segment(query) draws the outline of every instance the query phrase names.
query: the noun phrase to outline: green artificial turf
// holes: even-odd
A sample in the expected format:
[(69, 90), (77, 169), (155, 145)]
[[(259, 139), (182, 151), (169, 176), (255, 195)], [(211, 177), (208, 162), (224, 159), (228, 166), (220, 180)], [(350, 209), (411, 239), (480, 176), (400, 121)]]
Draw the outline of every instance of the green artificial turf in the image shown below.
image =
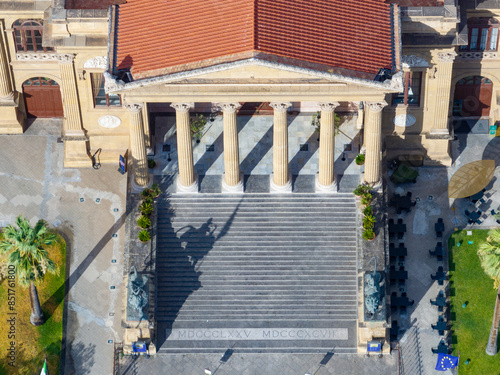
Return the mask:
[[(481, 268), (477, 252), (478, 245), (486, 239), (488, 230), (472, 230), (472, 235), (467, 235), (467, 230), (454, 232), (448, 240), (449, 250), (450, 288), (453, 355), (458, 356), (460, 352), (459, 374), (500, 375), (500, 354), (493, 356), (487, 355), (485, 351), (492, 323), (496, 291), (493, 287), (493, 280), (488, 277)], [(465, 364), (465, 360), (470, 360), (469, 365)], [(466, 308), (461, 307), (466, 302)], [(460, 246), (456, 245), (460, 242)]]

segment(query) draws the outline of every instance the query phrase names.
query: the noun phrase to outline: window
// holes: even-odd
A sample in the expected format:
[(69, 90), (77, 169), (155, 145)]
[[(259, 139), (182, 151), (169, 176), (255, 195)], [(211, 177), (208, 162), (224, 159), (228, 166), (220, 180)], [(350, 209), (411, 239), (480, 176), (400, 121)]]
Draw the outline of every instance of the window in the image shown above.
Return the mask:
[(114, 93), (106, 94), (104, 88), (104, 77), (103, 73), (91, 73), (92, 90), (94, 103), (94, 107), (103, 106), (121, 106), (121, 99), (120, 95)]
[(498, 30), (499, 24), (495, 19), (489, 18), (472, 18), (468, 20), (469, 32), (469, 44), (467, 45), (461, 46), (461, 50), (480, 51), (496, 51), (498, 43)]
[(404, 89), (403, 93), (393, 94), (393, 101), (392, 105), (405, 104), (403, 105), (418, 106), (420, 103), (420, 96), (421, 82), (422, 72), (406, 72), (404, 76)]
[(51, 47), (46, 47), (42, 46), (42, 42), (43, 26), (41, 20), (16, 20), (13, 25), (15, 42), (16, 46), (16, 52), (53, 52), (55, 48)]

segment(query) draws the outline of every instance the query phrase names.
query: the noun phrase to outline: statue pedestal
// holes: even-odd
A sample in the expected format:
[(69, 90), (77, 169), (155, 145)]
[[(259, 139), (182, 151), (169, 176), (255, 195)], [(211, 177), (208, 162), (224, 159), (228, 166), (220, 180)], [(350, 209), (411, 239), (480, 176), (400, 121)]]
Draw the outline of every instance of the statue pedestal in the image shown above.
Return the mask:
[(367, 353), (367, 348), (368, 342), (375, 340), (382, 342), (382, 354), (391, 349), (386, 339), (387, 331), (387, 320), (386, 299), (385, 297), (386, 293), (385, 272), (377, 271), (379, 272), (365, 272), (359, 275), (363, 281), (363, 289), (358, 301), (359, 306), (358, 313), (358, 353)]

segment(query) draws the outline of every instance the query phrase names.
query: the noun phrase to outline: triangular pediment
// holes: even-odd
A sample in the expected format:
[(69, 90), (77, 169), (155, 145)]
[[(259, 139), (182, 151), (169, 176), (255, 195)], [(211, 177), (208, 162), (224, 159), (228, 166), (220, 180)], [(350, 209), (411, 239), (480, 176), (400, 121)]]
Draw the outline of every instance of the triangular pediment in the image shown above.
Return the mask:
[(194, 83), (234, 83), (259, 83), (263, 84), (270, 83), (294, 83), (320, 82), (330, 83), (334, 82), (345, 83), (333, 78), (320, 76), (311, 72), (305, 72), (281, 69), (276, 67), (272, 67), (255, 64), (249, 64), (251, 65), (232, 67), (216, 71), (199, 72), (201, 73), (190, 77), (180, 77), (177, 79), (172, 79), (170, 83), (180, 82), (185, 83), (191, 82)]
[(402, 87), (402, 79), (395, 76), (392, 80), (388, 79), (383, 82), (376, 81), (369, 79), (343, 75), (341, 71), (332, 68), (327, 70), (318, 70), (293, 66), (254, 59), (250, 59), (233, 63), (223, 64), (192, 70), (167, 74), (153, 78), (142, 79), (126, 83), (114, 80), (112, 76), (106, 77), (106, 88), (108, 92), (124, 92), (132, 90), (135, 92), (168, 86), (220, 86), (232, 87), (243, 86), (277, 86), (282, 85), (299, 86), (303, 85), (334, 86), (380, 93), (399, 92)]

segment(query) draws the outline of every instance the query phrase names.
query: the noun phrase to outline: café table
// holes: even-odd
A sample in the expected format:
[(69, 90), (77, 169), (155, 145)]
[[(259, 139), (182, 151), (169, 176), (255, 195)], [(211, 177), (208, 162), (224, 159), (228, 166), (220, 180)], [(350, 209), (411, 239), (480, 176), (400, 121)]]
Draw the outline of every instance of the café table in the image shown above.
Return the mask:
[(444, 230), (444, 222), (437, 222), (439, 223), (435, 223), (435, 232), (443, 232)]
[(433, 280), (437, 280), (439, 285), (443, 285), (443, 283), (446, 278), (446, 274), (443, 270), (443, 267), (439, 266), (438, 270), (435, 275), (431, 274), (432, 281)]
[(405, 195), (404, 196), (400, 196), (396, 198), (396, 202), (397, 208), (406, 210), (410, 210), (411, 206), (411, 199), (409, 196)]
[(389, 248), (390, 256), (396, 257), (399, 256), (407, 256), (407, 251), (406, 247), (399, 246), (397, 247), (391, 247)]
[(481, 215), (482, 214), (477, 211), (474, 211), (470, 212), (468, 216), (474, 223), (478, 221)]
[(388, 225), (388, 229), (390, 233), (405, 233), (406, 231), (406, 224), (394, 224), (394, 223)]
[(475, 194), (471, 196), (470, 195), (470, 199), (472, 202), (476, 202), (481, 199), (484, 195), (484, 189)]
[(407, 271), (406, 271), (391, 269), (390, 272), (390, 279), (395, 280), (404, 280), (408, 279), (408, 275)]
[(391, 298), (391, 306), (404, 307), (410, 306), (412, 305), (412, 301), (405, 296), (396, 296), (392, 295)]

